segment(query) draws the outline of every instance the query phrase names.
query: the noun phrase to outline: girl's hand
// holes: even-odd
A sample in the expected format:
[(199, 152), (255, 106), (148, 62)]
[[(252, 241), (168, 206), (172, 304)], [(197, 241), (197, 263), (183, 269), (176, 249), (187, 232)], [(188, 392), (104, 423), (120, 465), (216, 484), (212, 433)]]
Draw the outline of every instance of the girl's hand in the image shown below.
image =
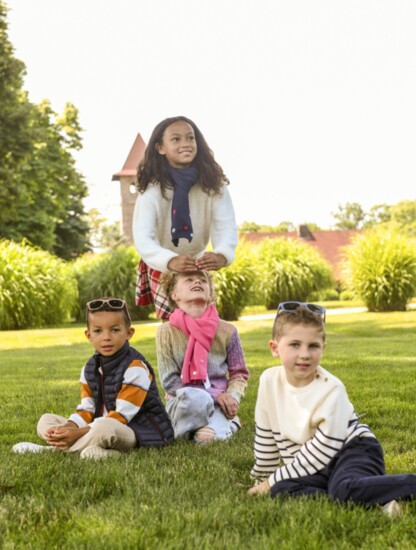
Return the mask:
[(266, 494), (270, 492), (270, 487), (268, 479), (267, 479), (262, 482), (250, 488), (247, 493), (250, 495), (261, 495)]
[(231, 394), (224, 392), (218, 396), (216, 400), (222, 411), (227, 418), (230, 419), (234, 418), (238, 412), (239, 404), (235, 398)]
[(227, 259), (221, 254), (210, 252), (206, 252), (202, 257), (196, 260), (196, 265), (198, 270), (204, 270), (208, 271), (213, 270), (218, 270), (224, 267), (227, 263)]
[(167, 267), (172, 271), (179, 272), (193, 272), (197, 270), (197, 265), (195, 259), (191, 255), (182, 254), (173, 258), (168, 262)]

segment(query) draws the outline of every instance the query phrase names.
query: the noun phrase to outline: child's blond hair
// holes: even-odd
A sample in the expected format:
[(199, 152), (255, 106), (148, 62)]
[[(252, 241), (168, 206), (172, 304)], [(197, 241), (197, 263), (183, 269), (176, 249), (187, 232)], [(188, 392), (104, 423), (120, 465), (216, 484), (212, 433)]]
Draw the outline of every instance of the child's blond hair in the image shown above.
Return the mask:
[(194, 272), (187, 273), (185, 272), (170, 272), (162, 275), (160, 282), (161, 286), (169, 300), (169, 305), (172, 311), (179, 306), (176, 303), (172, 298), (172, 294), (174, 291), (179, 277), (185, 277), (191, 274), (201, 274), (207, 278), (209, 284), (210, 294), (211, 303), (215, 303), (216, 297), (212, 277), (208, 271), (201, 270), (197, 270)]

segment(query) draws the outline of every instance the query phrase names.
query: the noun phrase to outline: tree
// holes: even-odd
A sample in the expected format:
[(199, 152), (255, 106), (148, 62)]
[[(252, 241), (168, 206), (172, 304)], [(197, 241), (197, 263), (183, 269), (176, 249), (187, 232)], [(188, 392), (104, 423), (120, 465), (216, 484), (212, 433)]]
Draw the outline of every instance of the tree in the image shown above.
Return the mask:
[(244, 232), (248, 233), (255, 232), (259, 232), (260, 228), (260, 225), (254, 222), (243, 221), (240, 225), (239, 228), (240, 232)]
[(22, 90), (23, 78), (25, 74), (25, 64), (13, 57), (13, 48), (7, 37), (7, 24), (6, 19), (7, 9), (4, 3), (0, 0), (0, 135), (0, 206), (2, 213), (1, 220), (6, 227), (13, 221), (13, 216), (8, 207), (9, 202), (13, 203), (19, 199), (19, 168), (27, 155), (32, 151), (33, 147), (31, 138), (30, 123), (32, 108), (27, 99), (27, 95)]
[(372, 207), (369, 212), (366, 216), (366, 220), (364, 224), (364, 229), (371, 228), (377, 225), (384, 224), (390, 222), (391, 218), (391, 206), (384, 204), (380, 204)]
[(243, 221), (239, 227), (240, 232), (247, 233), (255, 232), (258, 233), (268, 233), (285, 232), (294, 231), (295, 227), (292, 222), (288, 221), (284, 221), (276, 226), (266, 225), (260, 225), (255, 222), (251, 222)]
[(338, 207), (338, 211), (332, 214), (335, 219), (338, 220), (335, 226), (338, 229), (362, 229), (366, 216), (364, 211), (359, 203), (346, 203), (345, 206), (339, 205)]
[(102, 216), (98, 209), (93, 208), (88, 211), (87, 219), (90, 229), (91, 243), (94, 248), (105, 249), (111, 249), (121, 245), (128, 245), (127, 240), (121, 231), (120, 222), (116, 221), (109, 224), (106, 218)]
[(391, 212), (391, 218), (394, 223), (401, 229), (409, 235), (414, 237), (416, 234), (416, 200), (411, 201), (409, 200), (404, 200), (394, 205), (390, 208)]
[(82, 201), (88, 192), (83, 176), (76, 170), (73, 152), (81, 148), (80, 128), (77, 109), (70, 103), (66, 105), (63, 114), (58, 116), (52, 109), (48, 99), (37, 105), (30, 103), (22, 88), (25, 65), (13, 57), (13, 48), (7, 38), (6, 6), (0, 1), (0, 143), (0, 209), (2, 213), (0, 224), (0, 237), (17, 241), (25, 238), (34, 244), (67, 259), (89, 250), (87, 225)]

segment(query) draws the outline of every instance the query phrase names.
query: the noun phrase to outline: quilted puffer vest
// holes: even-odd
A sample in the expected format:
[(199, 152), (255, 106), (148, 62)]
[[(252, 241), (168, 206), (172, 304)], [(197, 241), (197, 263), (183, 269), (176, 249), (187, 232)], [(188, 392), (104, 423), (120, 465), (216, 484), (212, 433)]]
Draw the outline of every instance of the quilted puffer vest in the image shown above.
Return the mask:
[(143, 362), (148, 368), (152, 375), (152, 380), (145, 399), (139, 411), (127, 425), (135, 432), (139, 447), (165, 446), (174, 441), (174, 435), (171, 423), (161, 399), (156, 382), (155, 374), (151, 366), (139, 352), (132, 348), (127, 341), (116, 354), (110, 357), (105, 357), (98, 353), (91, 357), (86, 364), (84, 372), (86, 380), (92, 391), (96, 406), (95, 418), (101, 416), (104, 405), (107, 411), (116, 410), (116, 398), (121, 388), (125, 371), (133, 360), (137, 359)]

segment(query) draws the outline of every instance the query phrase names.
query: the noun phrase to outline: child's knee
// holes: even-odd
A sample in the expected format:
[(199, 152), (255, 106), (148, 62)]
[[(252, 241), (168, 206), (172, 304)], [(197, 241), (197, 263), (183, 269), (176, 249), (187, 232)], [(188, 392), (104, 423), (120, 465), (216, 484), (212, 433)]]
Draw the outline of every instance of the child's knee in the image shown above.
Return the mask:
[(89, 435), (94, 444), (99, 444), (105, 441), (110, 444), (116, 436), (116, 432), (115, 428), (113, 424), (114, 420), (110, 419), (103, 418), (95, 422), (90, 429)]
[(37, 433), (40, 437), (44, 437), (46, 432), (50, 427), (55, 426), (59, 423), (57, 422), (56, 418), (56, 415), (49, 413), (44, 413), (40, 418), (37, 424)]
[(328, 489), (328, 495), (331, 500), (341, 502), (345, 502), (351, 499), (352, 495), (352, 489), (350, 481), (343, 481), (336, 484), (329, 484)]
[(189, 414), (200, 415), (206, 416), (208, 418), (214, 413), (214, 402), (211, 396), (203, 390), (191, 388), (187, 388), (183, 388), (183, 393), (177, 392), (179, 398), (178, 401), (178, 405), (182, 411), (189, 411)]

